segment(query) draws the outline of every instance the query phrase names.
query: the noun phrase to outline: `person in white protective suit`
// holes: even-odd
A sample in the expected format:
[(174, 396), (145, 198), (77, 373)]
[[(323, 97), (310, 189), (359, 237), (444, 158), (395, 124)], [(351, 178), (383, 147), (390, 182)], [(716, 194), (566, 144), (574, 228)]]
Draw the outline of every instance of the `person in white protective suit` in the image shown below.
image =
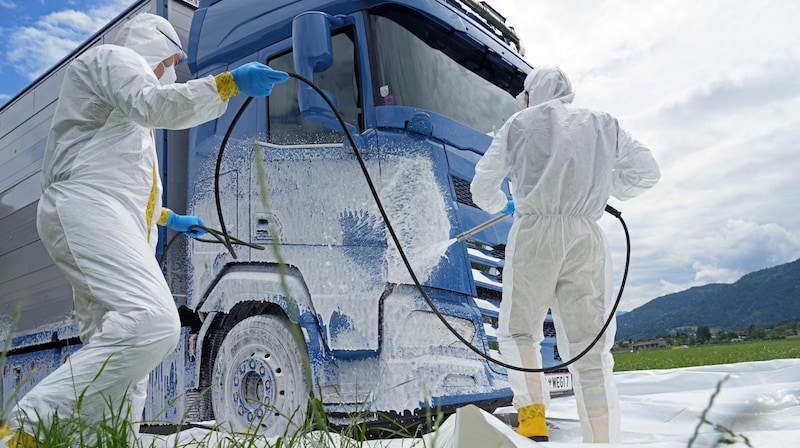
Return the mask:
[(175, 84), (175, 66), (185, 56), (174, 28), (163, 17), (142, 13), (125, 22), (113, 44), (100, 45), (75, 58), (66, 71), (45, 152), (42, 174), (42, 194), (38, 206), (37, 227), (42, 242), (73, 288), (75, 312), (83, 346), (64, 363), (27, 393), (10, 413), (9, 422), (0, 429), (0, 446), (33, 446), (34, 436), (48, 426), (56, 415), (62, 420), (77, 417), (91, 429), (110, 418), (112, 412), (126, 411), (135, 433), (144, 408), (148, 375), (177, 345), (180, 327), (177, 308), (155, 256), (158, 224), (194, 236), (206, 233), (193, 225), (203, 225), (200, 217), (179, 215), (161, 206), (162, 189), (152, 128), (186, 129), (216, 118), (225, 112), (229, 97), (241, 92), (250, 96), (268, 96), (274, 84), (288, 80), (288, 75), (254, 61), (218, 75)]
[[(655, 185), (660, 177), (659, 169), (649, 150), (618, 126), (617, 120), (609, 114), (571, 105), (574, 95), (567, 75), (555, 67), (543, 66), (535, 69), (525, 78), (524, 90), (517, 98), (524, 109), (508, 119), (476, 166), (471, 191), (475, 204), (489, 213), (514, 213), (514, 221), (509, 233), (503, 276), (503, 293), (499, 316), (498, 342), (502, 358), (506, 363), (527, 368), (542, 368), (540, 344), (543, 339), (543, 322), (550, 308), (557, 333), (558, 350), (565, 361), (584, 350), (600, 331), (614, 303), (611, 263), (605, 236), (596, 221), (600, 219), (610, 196), (623, 200), (633, 198)], [(569, 367), (574, 380), (574, 390), (585, 442), (619, 442), (621, 435), (618, 399), (612, 376), (613, 358), (610, 352), (617, 327), (614, 320), (594, 348)], [(538, 441), (548, 441), (545, 411), (549, 401), (549, 391), (543, 373), (525, 373), (509, 369), (509, 377), (519, 421), (518, 433)], [(510, 171), (513, 198), (510, 202), (499, 186)]]

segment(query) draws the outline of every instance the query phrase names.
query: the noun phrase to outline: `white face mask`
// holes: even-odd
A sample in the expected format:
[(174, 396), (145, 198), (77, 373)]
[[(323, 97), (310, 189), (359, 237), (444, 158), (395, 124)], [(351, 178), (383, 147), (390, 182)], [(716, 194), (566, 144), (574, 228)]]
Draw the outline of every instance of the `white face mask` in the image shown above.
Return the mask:
[(169, 67), (167, 67), (161, 64), (164, 70), (162, 75), (159, 79), (160, 85), (168, 85), (173, 83), (177, 80), (177, 76), (174, 64)]

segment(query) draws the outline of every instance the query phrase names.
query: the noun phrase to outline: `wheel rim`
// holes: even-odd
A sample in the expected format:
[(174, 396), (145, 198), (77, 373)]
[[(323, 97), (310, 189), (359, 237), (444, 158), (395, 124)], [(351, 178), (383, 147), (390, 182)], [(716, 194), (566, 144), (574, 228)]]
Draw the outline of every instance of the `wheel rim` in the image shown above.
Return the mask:
[(238, 415), (248, 421), (248, 423), (259, 422), (264, 419), (266, 414), (275, 403), (276, 398), (275, 377), (272, 369), (265, 359), (270, 357), (267, 353), (261, 358), (254, 354), (241, 361), (232, 375), (231, 388), (232, 398)]
[(255, 431), (268, 437), (284, 435), (288, 431), (299, 428), (305, 421), (308, 404), (308, 386), (303, 371), (303, 353), (299, 350), (306, 350), (286, 342), (293, 341), (288, 321), (283, 317), (272, 315), (256, 315), (243, 319), (227, 332), (215, 356), (212, 382), (214, 389), (211, 395), (214, 417), (218, 423), (238, 432)]

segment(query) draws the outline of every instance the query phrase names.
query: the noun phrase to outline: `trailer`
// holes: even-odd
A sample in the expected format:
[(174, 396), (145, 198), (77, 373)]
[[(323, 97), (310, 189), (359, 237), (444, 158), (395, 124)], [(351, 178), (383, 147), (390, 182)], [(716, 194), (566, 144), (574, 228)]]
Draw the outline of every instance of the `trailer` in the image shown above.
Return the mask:
[[(80, 347), (70, 287), (40, 243), (35, 227), (42, 157), (64, 70), (71, 60), (93, 46), (111, 42), (122, 22), (142, 11), (163, 15), (174, 25), (189, 55), (188, 64), (178, 67), (179, 81), (221, 73), (253, 60), (311, 79), (333, 101), (356, 145), (355, 149), (325, 99), (295, 77), (276, 87), (268, 98), (232, 97), (225, 116), (187, 131), (156, 131), (165, 207), (203, 217), (206, 224), (252, 245), (227, 245), (178, 237), (160, 228), (158, 253), (182, 319), (181, 339), (175, 351), (151, 373), (144, 423), (170, 425), (212, 420), (231, 429), (279, 436), (305, 422), (312, 401), (334, 428), (357, 424), (376, 429), (424, 421), (471, 403), (490, 411), (511, 402), (506, 370), (472, 352), (442, 323), (437, 312), (467, 341), (497, 359), (496, 337), (508, 220), (438, 251), (431, 249), (492, 217), (474, 205), (468, 188), (476, 165), (497, 130), (519, 107), (514, 99), (531, 67), (515, 50), (519, 41), (494, 10), (471, 0), (274, 0), (146, 0), (137, 2), (0, 109), (0, 226), (5, 237), (0, 242), (0, 336), (9, 341), (2, 371), (1, 403), (12, 404)], [(359, 154), (425, 294), (413, 282), (390, 235), (358, 163)], [(542, 351), (545, 368), (560, 364), (552, 321), (547, 317)], [(566, 370), (550, 374), (552, 394), (571, 392), (571, 379)]]

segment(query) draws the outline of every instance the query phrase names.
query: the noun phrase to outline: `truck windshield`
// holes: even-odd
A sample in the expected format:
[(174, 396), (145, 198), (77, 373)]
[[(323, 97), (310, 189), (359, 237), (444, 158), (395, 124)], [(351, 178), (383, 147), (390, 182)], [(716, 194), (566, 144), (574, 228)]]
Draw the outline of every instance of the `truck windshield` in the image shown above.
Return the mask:
[(384, 8), (371, 11), (373, 67), (374, 99), (376, 105), (397, 105), (421, 108), (449, 117), (484, 133), (491, 134), (502, 126), (511, 115), (521, 109), (513, 97), (523, 89), (524, 73), (481, 44), (468, 37), (440, 26), (406, 10), (394, 8)]

